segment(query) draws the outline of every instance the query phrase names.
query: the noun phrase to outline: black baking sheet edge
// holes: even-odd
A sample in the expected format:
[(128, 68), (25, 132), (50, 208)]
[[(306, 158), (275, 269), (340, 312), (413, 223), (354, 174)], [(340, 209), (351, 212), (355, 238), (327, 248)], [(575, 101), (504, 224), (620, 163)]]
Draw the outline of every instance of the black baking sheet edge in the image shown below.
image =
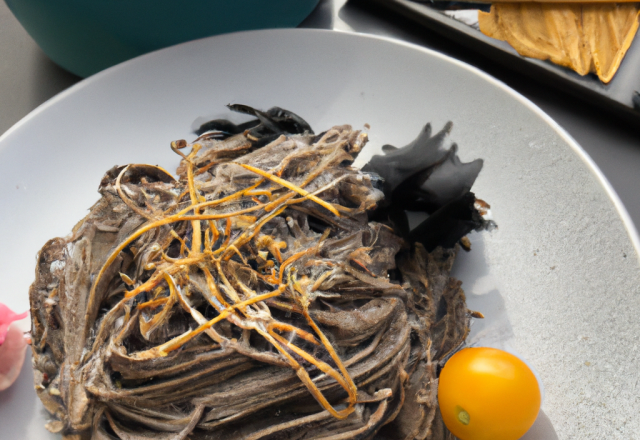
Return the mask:
[(549, 85), (567, 92), (576, 97), (591, 103), (598, 107), (615, 113), (636, 126), (640, 121), (640, 108), (634, 109), (634, 91), (640, 91), (640, 31), (636, 36), (623, 61), (616, 75), (609, 84), (602, 84), (595, 75), (581, 76), (574, 72), (546, 61), (522, 57), (507, 43), (486, 36), (479, 31), (440, 12), (426, 5), (406, 0), (368, 0), (374, 3), (386, 7), (425, 27), (430, 29), (458, 43), (466, 46), (511, 69)]

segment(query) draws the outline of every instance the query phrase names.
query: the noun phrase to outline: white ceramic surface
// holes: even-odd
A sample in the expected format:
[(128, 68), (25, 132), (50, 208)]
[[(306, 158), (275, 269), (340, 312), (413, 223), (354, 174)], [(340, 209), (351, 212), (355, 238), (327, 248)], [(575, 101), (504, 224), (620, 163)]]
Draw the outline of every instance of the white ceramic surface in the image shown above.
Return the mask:
[[(65, 235), (99, 197), (95, 191), (103, 174), (111, 165), (147, 161), (173, 170), (179, 161), (169, 148), (169, 140), (192, 138), (191, 129), (195, 120), (229, 115), (223, 105), (234, 101), (265, 109), (275, 104), (301, 114), (318, 131), (347, 122), (358, 128), (371, 123), (370, 143), (357, 162), (362, 164), (384, 144), (405, 145), (428, 120), (438, 130), (448, 119), (454, 121), (453, 139), (459, 144), (463, 161), (483, 157), (486, 164), (474, 188), (477, 195), (490, 203), (499, 228), (493, 232), (472, 235), (473, 251), (460, 257), (455, 269), (467, 290), (470, 307), (484, 312), (488, 319), (475, 322), (470, 340), (505, 347), (519, 353), (535, 367), (546, 389), (543, 414), (527, 438), (640, 439), (640, 396), (638, 336), (640, 332), (640, 272), (637, 235), (612, 189), (579, 146), (533, 104), (495, 80), (473, 68), (423, 48), (373, 37), (335, 32), (304, 30), (271, 30), (219, 36), (165, 49), (111, 68), (75, 86), (39, 107), (0, 138), (0, 276), (3, 281), (0, 300), (19, 312), (28, 307), (27, 289), (33, 278), (35, 254), (48, 238)], [(44, 431), (45, 414), (33, 391), (27, 363), (17, 384), (0, 395), (0, 437), (17, 440), (58, 438)]]

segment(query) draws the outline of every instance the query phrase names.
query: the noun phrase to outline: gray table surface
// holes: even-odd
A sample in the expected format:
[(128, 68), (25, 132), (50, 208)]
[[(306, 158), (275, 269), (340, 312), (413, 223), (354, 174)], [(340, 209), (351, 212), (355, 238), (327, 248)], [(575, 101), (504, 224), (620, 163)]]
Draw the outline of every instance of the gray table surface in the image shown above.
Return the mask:
[[(559, 91), (550, 89), (527, 78), (496, 65), (479, 55), (432, 32), (423, 29), (401, 17), (370, 5), (366, 0), (320, 0), (319, 5), (309, 17), (302, 23), (301, 27), (331, 29), (339, 31), (375, 34), (395, 38), (431, 48), (478, 67), (502, 81), (538, 105), (570, 133), (595, 161), (614, 187), (636, 225), (640, 225), (640, 126), (634, 126)], [(53, 96), (78, 82), (79, 78), (61, 69), (48, 59), (9, 11), (5, 3), (0, 1), (0, 135), (35, 108)]]

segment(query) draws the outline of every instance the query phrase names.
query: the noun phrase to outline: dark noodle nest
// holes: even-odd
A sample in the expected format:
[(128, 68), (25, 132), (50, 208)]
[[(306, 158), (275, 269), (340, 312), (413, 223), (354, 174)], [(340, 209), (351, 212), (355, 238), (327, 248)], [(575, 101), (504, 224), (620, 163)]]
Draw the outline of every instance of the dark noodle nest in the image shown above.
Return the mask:
[[(159, 167), (134, 164), (109, 170), (100, 185), (101, 198), (67, 238), (51, 239), (39, 253), (36, 280), (30, 289), (36, 391), (53, 419), (46, 427), (71, 439), (443, 439), (448, 435), (436, 407), (438, 363), (465, 340), (470, 315), (460, 283), (449, 275), (461, 236), (483, 224), (469, 189), (479, 170), (444, 198), (430, 197), (431, 223), (421, 229), (441, 228), (449, 247), (433, 246), (432, 234), (410, 235), (403, 218), (406, 205), (424, 200), (425, 191), (392, 195), (403, 183), (396, 173), (392, 191), (384, 187), (375, 157), (363, 172), (350, 166), (367, 141), (366, 134), (341, 125), (315, 136), (306, 121), (278, 107), (263, 113), (241, 105), (232, 109), (256, 115), (257, 121), (239, 127), (226, 121), (211, 121), (194, 143), (174, 142), (171, 147), (183, 157), (176, 179)], [(428, 132), (420, 144), (443, 152), (413, 176), (425, 189), (429, 177), (454, 154)], [(408, 147), (391, 152), (396, 158), (421, 153)]]

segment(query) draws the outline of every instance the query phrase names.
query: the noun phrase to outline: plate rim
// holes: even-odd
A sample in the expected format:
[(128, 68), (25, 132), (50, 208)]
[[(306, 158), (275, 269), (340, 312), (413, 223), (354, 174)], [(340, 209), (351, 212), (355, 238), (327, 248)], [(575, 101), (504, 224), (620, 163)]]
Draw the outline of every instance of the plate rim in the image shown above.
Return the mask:
[(82, 80), (57, 94), (35, 108), (12, 126), (0, 136), (0, 155), (4, 147), (5, 143), (12, 134), (37, 116), (67, 97), (92, 84), (101, 81), (103, 77), (109, 76), (130, 65), (140, 62), (146, 58), (155, 56), (160, 52), (175, 50), (180, 47), (208, 40), (233, 37), (237, 35), (257, 35), (271, 33), (303, 33), (321, 35), (333, 34), (345, 38), (376, 40), (405, 47), (439, 59), (471, 73), (504, 91), (538, 116), (564, 140), (581, 160), (586, 167), (595, 177), (613, 204), (615, 209), (620, 217), (637, 256), (640, 260), (640, 236), (636, 227), (627, 210), (614, 188), (595, 162), (589, 155), (568, 132), (538, 106), (526, 97), (496, 78), (476, 67), (432, 49), (391, 37), (346, 31), (323, 29), (293, 28), (273, 28), (235, 32), (207, 37), (178, 44), (147, 53), (115, 65)]

